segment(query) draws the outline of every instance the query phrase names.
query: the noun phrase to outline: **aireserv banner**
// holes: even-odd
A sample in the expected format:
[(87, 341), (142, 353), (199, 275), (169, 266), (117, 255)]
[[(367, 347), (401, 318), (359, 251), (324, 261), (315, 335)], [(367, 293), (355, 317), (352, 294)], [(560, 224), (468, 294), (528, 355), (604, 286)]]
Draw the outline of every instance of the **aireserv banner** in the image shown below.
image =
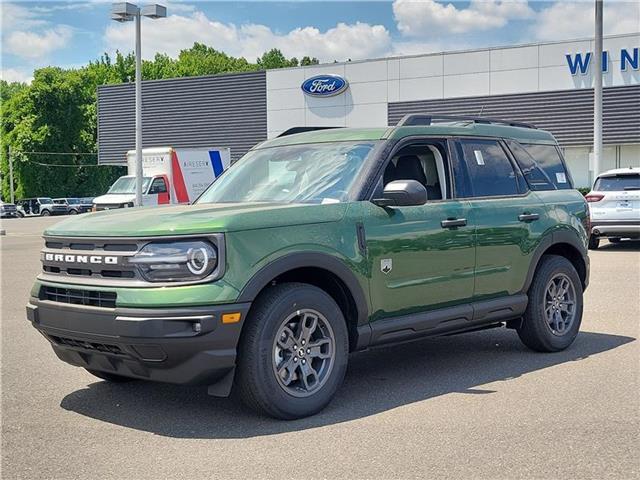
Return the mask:
[(230, 164), (230, 151), (227, 147), (220, 149), (201, 149), (197, 150), (181, 149), (177, 149), (173, 150), (172, 159), (172, 170), (174, 192), (177, 203), (186, 203), (195, 200)]

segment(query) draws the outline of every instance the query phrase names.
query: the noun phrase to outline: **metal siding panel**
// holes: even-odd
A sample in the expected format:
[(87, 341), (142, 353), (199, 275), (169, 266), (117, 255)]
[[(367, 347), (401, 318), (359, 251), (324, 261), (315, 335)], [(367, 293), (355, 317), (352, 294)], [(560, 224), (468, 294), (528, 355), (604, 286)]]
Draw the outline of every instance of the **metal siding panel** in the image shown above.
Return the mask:
[[(232, 162), (241, 157), (255, 144), (267, 138), (266, 99), (266, 72), (257, 72), (199, 77), (191, 77), (143, 82), (142, 91), (143, 147), (167, 146), (189, 148), (212, 146), (230, 147)], [(133, 84), (104, 85), (98, 88), (98, 161), (103, 164), (124, 163), (127, 151), (135, 148), (135, 92)]]
[[(593, 141), (593, 89), (589, 89), (489, 96), (388, 103), (388, 117), (389, 125), (394, 125), (407, 113), (432, 113), (470, 115), (478, 115), (532, 123), (538, 127), (550, 131), (556, 138), (561, 146), (591, 145)], [(609, 87), (604, 89), (603, 102), (603, 137), (605, 145), (632, 143), (640, 143), (640, 85), (633, 86)]]

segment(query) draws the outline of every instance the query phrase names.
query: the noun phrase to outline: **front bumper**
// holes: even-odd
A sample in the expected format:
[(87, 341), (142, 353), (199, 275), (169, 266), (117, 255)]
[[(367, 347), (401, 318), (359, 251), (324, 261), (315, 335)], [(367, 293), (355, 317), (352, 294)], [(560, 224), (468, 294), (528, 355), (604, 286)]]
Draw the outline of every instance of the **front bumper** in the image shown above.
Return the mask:
[(591, 228), (591, 234), (597, 237), (621, 237), (636, 238), (640, 237), (640, 220), (623, 220), (617, 221), (611, 220), (613, 221), (592, 221)]
[[(188, 308), (105, 308), (57, 303), (32, 297), (27, 307), (27, 316), (35, 328), (49, 340), (57, 356), (69, 364), (94, 370), (140, 379), (179, 384), (212, 384), (234, 369), (236, 357), (236, 349), (243, 323), (251, 304), (247, 303)], [(239, 323), (221, 323), (223, 313), (241, 313)]]

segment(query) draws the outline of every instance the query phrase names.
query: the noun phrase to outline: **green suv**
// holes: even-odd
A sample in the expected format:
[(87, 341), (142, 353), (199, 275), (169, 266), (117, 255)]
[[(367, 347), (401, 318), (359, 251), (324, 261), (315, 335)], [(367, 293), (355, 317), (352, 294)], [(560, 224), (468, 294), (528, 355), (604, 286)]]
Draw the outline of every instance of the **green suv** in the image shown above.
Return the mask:
[(212, 184), (193, 205), (144, 208), (100, 212), (64, 221), (45, 231), (41, 273), (34, 284), (27, 309), (28, 320), (47, 338), (59, 358), (114, 383), (131, 379), (206, 385), (211, 396), (227, 396), (233, 387), (248, 405), (275, 418), (292, 419), (314, 414), (328, 404), (344, 379), (350, 352), (382, 344), (503, 326), (514, 329), (525, 344), (536, 351), (553, 352), (567, 348), (578, 334), (589, 273), (587, 250), (589, 222), (586, 200), (575, 190), (553, 135), (529, 125), (483, 118), (407, 115), (395, 128), (298, 128), (256, 146)]

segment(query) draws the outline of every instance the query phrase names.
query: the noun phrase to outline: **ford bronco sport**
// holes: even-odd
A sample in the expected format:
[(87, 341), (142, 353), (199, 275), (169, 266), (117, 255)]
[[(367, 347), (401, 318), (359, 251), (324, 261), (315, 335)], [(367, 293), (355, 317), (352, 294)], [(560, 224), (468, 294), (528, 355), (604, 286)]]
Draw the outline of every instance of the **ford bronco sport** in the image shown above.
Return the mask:
[(256, 146), (211, 185), (193, 205), (129, 209), (96, 213), (63, 221), (44, 232), (43, 269), (32, 289), (26, 315), (63, 361), (84, 368), (101, 379), (117, 382), (132, 379), (207, 385), (210, 395), (227, 396), (233, 387), (249, 406), (277, 418), (292, 419), (314, 414), (327, 405), (344, 379), (349, 353), (385, 343), (503, 326), (514, 329), (526, 346), (540, 352), (553, 352), (567, 348), (578, 334), (589, 273), (587, 250), (589, 220), (586, 202), (573, 185), (553, 135), (532, 126), (485, 118), (408, 115), (395, 128), (296, 129)]

